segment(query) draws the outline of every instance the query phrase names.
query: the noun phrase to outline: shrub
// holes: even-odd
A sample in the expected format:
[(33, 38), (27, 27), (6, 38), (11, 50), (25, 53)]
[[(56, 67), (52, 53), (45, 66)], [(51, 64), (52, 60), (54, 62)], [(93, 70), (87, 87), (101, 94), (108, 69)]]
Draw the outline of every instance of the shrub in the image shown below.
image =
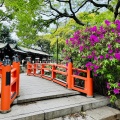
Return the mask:
[(98, 78), (100, 81), (101, 77), (106, 83), (106, 87), (108, 90), (108, 94), (110, 98), (110, 101), (113, 102), (117, 99), (117, 95), (119, 95), (120, 91), (120, 20), (116, 20), (115, 22), (111, 22), (107, 20), (106, 19), (104, 25), (99, 27), (95, 26), (86, 28), (85, 30), (81, 30), (75, 32), (72, 38), (66, 40), (66, 46), (64, 50), (63, 48), (64, 55), (65, 57), (63, 58), (67, 61), (71, 56), (74, 62), (74, 66), (78, 67), (82, 66), (87, 67), (93, 72), (93, 78)]

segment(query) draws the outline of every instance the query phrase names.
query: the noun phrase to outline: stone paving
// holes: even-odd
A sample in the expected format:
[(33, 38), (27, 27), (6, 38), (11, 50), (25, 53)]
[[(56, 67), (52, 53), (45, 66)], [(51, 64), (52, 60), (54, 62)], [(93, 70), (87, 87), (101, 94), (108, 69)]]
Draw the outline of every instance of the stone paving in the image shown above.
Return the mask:
[(103, 107), (102, 107), (95, 109), (85, 111), (73, 114), (68, 115), (61, 117), (53, 119), (50, 120), (120, 120), (120, 111), (110, 107), (105, 106)]
[(61, 86), (60, 85), (48, 80), (43, 79), (38, 77), (31, 76), (27, 76), (24, 72), (24, 74), (21, 74), (20, 79), (20, 97), (17, 98), (17, 103), (29, 102), (38, 100), (42, 100), (59, 97), (74, 95), (80, 94), (79, 92), (71, 90), (66, 89), (65, 87)]

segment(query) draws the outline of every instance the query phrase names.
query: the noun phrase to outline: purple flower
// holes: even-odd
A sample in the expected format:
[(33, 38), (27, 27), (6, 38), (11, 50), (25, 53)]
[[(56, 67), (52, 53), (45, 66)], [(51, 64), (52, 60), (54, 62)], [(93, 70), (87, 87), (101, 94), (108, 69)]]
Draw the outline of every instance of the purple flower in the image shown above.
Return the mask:
[(68, 38), (66, 41), (66, 44), (68, 44)]
[(120, 33), (118, 33), (118, 36), (120, 36)]
[(119, 89), (114, 88), (116, 89), (113, 90), (114, 94), (119, 94), (119, 92), (120, 94)]
[(120, 30), (120, 24), (116, 26), (118, 27), (115, 29)]
[(99, 40), (97, 36), (93, 35), (90, 36), (90, 41), (94, 43), (100, 42), (99, 41)]
[(72, 45), (76, 44), (74, 43), (76, 42), (72, 41)]
[(85, 46), (80, 46), (79, 49), (81, 51), (83, 51), (84, 47)]
[(115, 53), (115, 58), (118, 60), (120, 60), (120, 53)]
[(106, 58), (109, 58), (109, 54), (106, 54)]
[(76, 39), (74, 38), (70, 38), (70, 41), (74, 41)]
[(100, 66), (94, 65), (94, 69), (96, 69), (96, 71), (99, 67)]
[(95, 72), (93, 73), (96, 73), (96, 69), (92, 70)]
[(105, 23), (108, 27), (110, 25), (110, 21), (106, 20), (105, 19)]
[(105, 57), (102, 55), (100, 55), (100, 59), (103, 59)]
[(98, 59), (95, 55), (94, 60), (98, 60)]
[(112, 57), (111, 55), (109, 59), (112, 60), (113, 59), (113, 55)]
[(117, 49), (116, 47), (115, 52), (118, 53), (119, 51), (118, 47)]
[(112, 30), (113, 34), (115, 31), (113, 28)]
[(100, 26), (100, 30), (103, 34), (105, 32), (105, 28), (104, 30), (103, 26)]
[(88, 67), (92, 66), (92, 63), (90, 62), (89, 61), (86, 65), (86, 67)]
[(116, 24), (120, 24), (120, 20), (116, 20), (115, 23)]
[(89, 59), (93, 57), (92, 55), (88, 55), (88, 57)]
[(80, 31), (79, 30), (75, 32), (73, 36), (75, 36), (73, 37), (78, 39), (80, 35)]
[(110, 89), (110, 85), (111, 84), (107, 83), (107, 88)]
[(108, 52), (110, 55), (113, 51), (114, 50), (109, 50)]
[(118, 83), (119, 88), (120, 87), (120, 83)]
[(95, 26), (91, 28), (90, 29), (91, 32), (96, 32), (97, 31), (97, 27)]
[(100, 39), (103, 39), (104, 37), (104, 35), (102, 33), (100, 36)]
[(108, 46), (109, 49), (112, 47), (109, 43)]
[(82, 56), (82, 58), (86, 58), (86, 56)]
[(116, 42), (120, 43), (120, 40), (118, 39), (117, 38)]

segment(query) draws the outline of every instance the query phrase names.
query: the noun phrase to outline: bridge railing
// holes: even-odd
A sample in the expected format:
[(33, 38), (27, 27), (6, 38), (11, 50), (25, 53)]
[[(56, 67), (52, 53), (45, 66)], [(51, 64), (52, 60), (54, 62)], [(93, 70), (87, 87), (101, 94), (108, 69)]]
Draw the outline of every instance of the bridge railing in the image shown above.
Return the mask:
[[(52, 78), (53, 82), (55, 82), (63, 86), (67, 87), (68, 83), (67, 84), (67, 74), (68, 76), (67, 70), (67, 66), (55, 64), (54, 66), (53, 64), (52, 71)], [(57, 78), (57, 74), (61, 75), (66, 76), (66, 78), (64, 78), (64, 80)]]
[(34, 63), (33, 65), (29, 60), (27, 63), (27, 75), (34, 75), (34, 65), (33, 67)]
[(34, 76), (36, 76), (40, 77), (41, 75), (41, 64), (39, 63), (34, 63), (33, 68), (34, 66), (33, 71)]
[(0, 79), (2, 75), (2, 62), (0, 60)]
[[(53, 64), (46, 63), (42, 63), (41, 66), (41, 77), (49, 80), (52, 80), (52, 68)], [(48, 71), (50, 75), (46, 75), (46, 71), (48, 74)]]
[[(83, 93), (87, 94), (88, 97), (92, 97), (93, 95), (93, 80), (90, 75), (90, 71), (88, 67), (86, 70), (82, 69), (74, 68), (72, 62), (70, 62), (69, 61), (68, 66), (55, 64), (43, 63), (37, 63), (37, 65), (42, 66), (38, 69), (40, 70), (39, 74), (39, 78), (40, 77), (50, 80), (59, 84), (68, 88), (68, 89), (72, 89)], [(59, 74), (65, 76), (67, 77), (65, 78), (64, 79), (64, 80), (57, 78), (57, 74)], [(51, 73), (51, 75), (49, 76), (45, 75), (46, 70), (47, 71)], [(82, 87), (81, 85), (80, 87), (77, 83), (76, 85), (76, 78), (78, 82), (79, 83), (83, 83)], [(32, 71), (26, 74), (30, 75), (34, 75), (37, 76), (34, 74), (32, 74)], [(81, 74), (75, 74), (74, 71), (77, 71)], [(31, 66), (37, 66), (32, 64), (31, 64)], [(82, 74), (87, 74), (83, 76)], [(29, 67), (28, 68), (29, 70)]]
[(9, 112), (10, 111), (10, 107), (13, 102), (18, 95), (19, 97), (19, 81), (20, 67), (20, 63), (18, 59), (18, 56), (15, 56), (14, 59), (12, 66), (10, 65), (10, 61), (8, 56), (6, 56), (1, 68), (1, 76), (0, 91), (0, 111), (3, 113)]

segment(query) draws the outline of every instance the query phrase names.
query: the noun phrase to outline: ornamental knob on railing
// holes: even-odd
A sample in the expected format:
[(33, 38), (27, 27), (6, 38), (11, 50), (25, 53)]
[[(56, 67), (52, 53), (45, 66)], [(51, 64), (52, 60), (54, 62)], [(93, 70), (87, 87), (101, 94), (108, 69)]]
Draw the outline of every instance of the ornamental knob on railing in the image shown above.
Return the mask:
[(6, 55), (3, 61), (3, 65), (6, 66), (7, 65), (11, 65), (11, 60), (10, 62), (9, 56)]
[(19, 62), (19, 58), (17, 54), (14, 56), (13, 57), (13, 61), (15, 62)]
[(35, 58), (35, 63), (39, 63), (39, 58)]
[(26, 61), (31, 63), (31, 57), (26, 57)]

